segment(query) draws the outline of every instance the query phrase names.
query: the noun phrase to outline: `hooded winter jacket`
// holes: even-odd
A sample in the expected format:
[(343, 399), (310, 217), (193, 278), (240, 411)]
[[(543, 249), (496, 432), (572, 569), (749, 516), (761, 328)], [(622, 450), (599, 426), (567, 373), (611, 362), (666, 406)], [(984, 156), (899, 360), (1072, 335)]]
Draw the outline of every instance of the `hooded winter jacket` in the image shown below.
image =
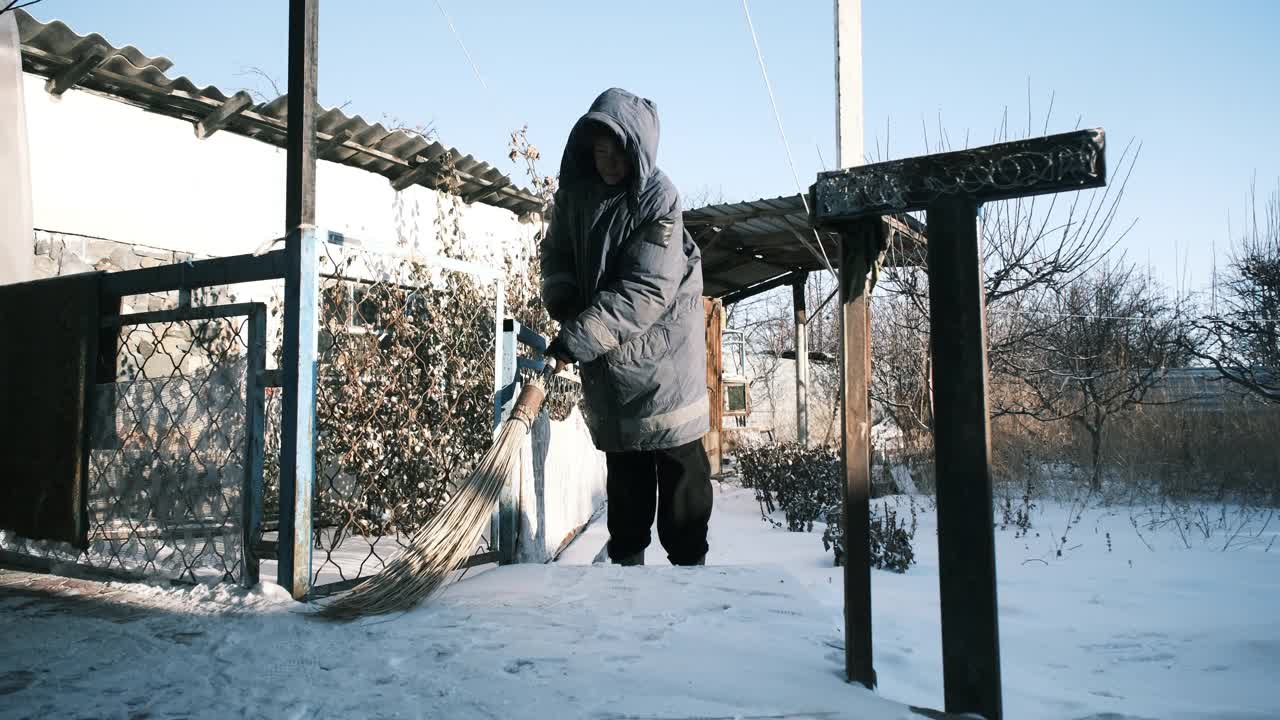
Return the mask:
[[(660, 124), (653, 102), (615, 88), (602, 93), (571, 131), (565, 150), (549, 229), (541, 244), (542, 297), (550, 313), (562, 325), (555, 346), (581, 365), (585, 417), (596, 447), (607, 452), (660, 449), (678, 446), (703, 437), (709, 427), (700, 251), (684, 229), (679, 195), (671, 181), (655, 166)], [(631, 174), (619, 186), (606, 186), (595, 169), (591, 140), (599, 127), (611, 130), (632, 162)]]

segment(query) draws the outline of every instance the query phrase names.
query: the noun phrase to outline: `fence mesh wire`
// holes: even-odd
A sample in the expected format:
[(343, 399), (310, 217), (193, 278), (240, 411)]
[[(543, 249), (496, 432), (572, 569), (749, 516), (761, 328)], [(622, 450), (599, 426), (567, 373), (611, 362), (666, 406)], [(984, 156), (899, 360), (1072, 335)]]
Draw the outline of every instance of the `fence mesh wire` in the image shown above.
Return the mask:
[(247, 324), (245, 316), (207, 320), (184, 320), (123, 326), (120, 332), (116, 382), (97, 384), (93, 389), (87, 486), (88, 548), (82, 552), (64, 545), (14, 539), (13, 551), (106, 569), (193, 582), (208, 580), (239, 581), (244, 566), (242, 490), (246, 464), (245, 419), (246, 410)]
[[(375, 575), (407, 543), (409, 536), (440, 510), (486, 450), (492, 438), (496, 285), (468, 273), (431, 266), (413, 258), (378, 253), (348, 246), (326, 245), (320, 261), (320, 332), (317, 380), (312, 572), (315, 585)], [(278, 514), (279, 393), (267, 398), (266, 518)]]

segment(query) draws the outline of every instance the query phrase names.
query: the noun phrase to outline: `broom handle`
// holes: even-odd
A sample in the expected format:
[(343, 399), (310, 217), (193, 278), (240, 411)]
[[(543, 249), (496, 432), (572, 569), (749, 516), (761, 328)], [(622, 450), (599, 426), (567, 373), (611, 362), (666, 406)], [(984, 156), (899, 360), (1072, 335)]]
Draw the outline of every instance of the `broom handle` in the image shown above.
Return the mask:
[(547, 363), (543, 371), (535, 378), (524, 384), (511, 412), (511, 418), (520, 420), (531, 428), (534, 420), (538, 415), (542, 404), (546, 396), (546, 384), (553, 378), (555, 374), (551, 364)]

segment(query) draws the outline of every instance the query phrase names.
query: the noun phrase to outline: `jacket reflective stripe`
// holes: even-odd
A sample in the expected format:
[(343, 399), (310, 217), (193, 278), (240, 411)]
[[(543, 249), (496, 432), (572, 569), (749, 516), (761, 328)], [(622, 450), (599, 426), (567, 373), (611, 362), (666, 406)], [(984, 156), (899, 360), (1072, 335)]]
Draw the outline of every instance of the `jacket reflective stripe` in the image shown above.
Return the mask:
[(625, 433), (649, 433), (672, 429), (679, 427), (702, 416), (709, 415), (710, 406), (708, 397), (704, 394), (700, 399), (690, 404), (668, 412), (641, 418), (620, 418), (619, 423), (620, 429)]

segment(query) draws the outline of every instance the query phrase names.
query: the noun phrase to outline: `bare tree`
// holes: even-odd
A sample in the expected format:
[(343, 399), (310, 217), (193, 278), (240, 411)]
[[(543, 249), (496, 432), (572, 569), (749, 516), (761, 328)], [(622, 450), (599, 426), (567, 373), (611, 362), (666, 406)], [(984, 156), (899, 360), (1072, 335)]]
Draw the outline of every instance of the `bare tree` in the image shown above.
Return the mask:
[(1027, 333), (1016, 353), (1009, 353), (1004, 360), (1010, 371), (1007, 392), (992, 393), (1002, 412), (1029, 416), (1045, 422), (1068, 420), (1090, 438), (1091, 489), (1101, 490), (1101, 473), (1105, 434), (1111, 421), (1136, 405), (1144, 403), (1150, 390), (1163, 379), (1169, 366), (1183, 363), (1185, 321), (1178, 306), (1149, 278), (1123, 263), (1104, 265), (1052, 292), (1048, 311), (1027, 317), (1027, 324), (1036, 330)]
[(1223, 378), (1270, 402), (1280, 402), (1280, 256), (1280, 183), (1268, 199), (1261, 220), (1257, 213), (1256, 189), (1251, 192), (1247, 212), (1248, 222), (1244, 233), (1233, 248), (1230, 266), (1207, 316), (1197, 323), (1194, 341), (1189, 347), (1196, 357), (1211, 364)]
[[(1140, 148), (1131, 141), (1120, 153), (1111, 173), (1114, 180), (1103, 189), (1060, 195), (1024, 198), (985, 204), (980, 217), (988, 340), (988, 363), (994, 385), (1018, 379), (1019, 369), (1009, 361), (1021, 355), (1045, 328), (1029, 320), (1051, 309), (1058, 289), (1071, 284), (1094, 269), (1116, 246), (1134, 225), (1116, 226), (1120, 205)], [(873, 399), (886, 410), (904, 432), (932, 428), (931, 369), (929, 357), (929, 288), (922, 257), (902, 257), (897, 247), (890, 247), (873, 302)], [(1025, 135), (1010, 129), (1007, 111), (991, 142), (1002, 142), (1047, 132), (1052, 116), (1052, 97), (1042, 127), (1033, 127), (1029, 105)], [(925, 129), (926, 150), (938, 152), (953, 149), (940, 123), (932, 143)], [(1001, 406), (992, 408), (999, 415)]]

